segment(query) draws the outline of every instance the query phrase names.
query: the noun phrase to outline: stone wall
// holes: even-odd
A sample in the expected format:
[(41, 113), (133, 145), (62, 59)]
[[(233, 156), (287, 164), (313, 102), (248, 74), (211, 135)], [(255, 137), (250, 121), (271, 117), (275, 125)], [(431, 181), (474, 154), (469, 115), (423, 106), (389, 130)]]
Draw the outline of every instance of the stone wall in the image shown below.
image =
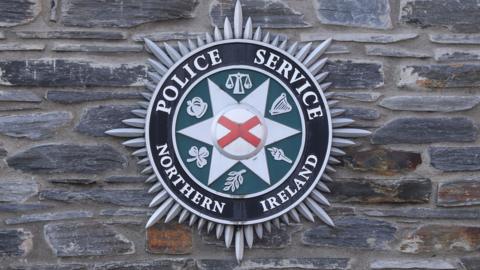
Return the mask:
[(276, 229), (247, 252), (241, 267), (235, 262), (233, 253), (214, 237), (180, 224), (160, 224), (148, 230), (143, 227), (151, 211), (146, 206), (151, 198), (134, 159), (120, 141), (103, 135), (105, 130), (122, 126), (120, 120), (128, 117), (138, 100), (147, 71), (147, 55), (141, 38), (148, 37), (157, 42), (168, 42), (195, 37), (232, 14), (232, 2), (224, 0), (0, 0), (0, 172), (0, 269), (183, 269), (376, 269), (480, 269), (480, 148), (478, 135), (480, 91), (480, 6), (477, 0), (244, 0), (244, 15), (253, 17), (253, 23), (301, 41), (319, 41), (333, 35), (334, 42), (329, 51), (332, 90), (356, 125), (371, 130), (372, 135), (350, 149), (338, 168), (329, 198), (334, 204), (328, 211), (338, 226), (332, 229), (320, 223), (306, 222)]

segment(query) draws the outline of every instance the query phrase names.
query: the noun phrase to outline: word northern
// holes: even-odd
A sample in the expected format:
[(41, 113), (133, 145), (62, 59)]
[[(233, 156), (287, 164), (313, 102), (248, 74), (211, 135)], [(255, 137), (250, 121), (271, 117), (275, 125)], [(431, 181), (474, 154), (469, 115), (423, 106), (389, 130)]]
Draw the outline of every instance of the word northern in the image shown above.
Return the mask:
[[(292, 85), (297, 85), (294, 88), (296, 94), (300, 96), (306, 114), (309, 120), (324, 116), (321, 104), (320, 92), (310, 82), (292, 62), (272, 52), (268, 52), (264, 49), (258, 49), (255, 54), (252, 64), (263, 66), (274, 71), (285, 78)], [(168, 82), (164, 82), (159, 94), (160, 97), (156, 104), (155, 109), (158, 112), (171, 113), (172, 106), (189, 82), (198, 76), (199, 73), (222, 63), (222, 57), (218, 49), (212, 49), (194, 58), (193, 65), (187, 63), (180, 68), (187, 72), (183, 72), (185, 76), (181, 79), (175, 73)]]

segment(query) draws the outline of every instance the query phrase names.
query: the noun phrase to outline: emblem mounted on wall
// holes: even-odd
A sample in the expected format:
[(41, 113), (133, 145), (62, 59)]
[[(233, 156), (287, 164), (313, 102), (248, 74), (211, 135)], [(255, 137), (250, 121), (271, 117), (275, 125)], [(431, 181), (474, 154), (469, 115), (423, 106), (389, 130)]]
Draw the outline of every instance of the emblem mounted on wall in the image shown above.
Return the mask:
[(150, 227), (162, 219), (166, 222), (176, 219), (215, 234), (217, 238), (223, 237), (227, 248), (234, 243), (237, 260), (242, 260), (245, 246), (252, 247), (255, 237), (262, 238), (264, 230), (270, 231), (273, 226), (279, 227), (281, 223), (300, 222), (301, 216), (310, 221), (317, 217), (331, 227), (335, 224), (322, 207), (330, 205), (322, 193), (330, 192), (325, 183), (333, 180), (328, 176), (336, 170), (331, 166), (340, 162), (334, 157), (346, 154), (339, 148), (355, 145), (349, 138), (370, 135), (368, 131), (346, 127), (354, 121), (340, 116), (344, 110), (333, 108), (336, 104), (332, 92), (326, 92), (331, 83), (324, 82), (329, 73), (321, 71), (328, 60), (322, 56), (332, 42), (330, 38), (313, 49), (311, 43), (302, 45), (296, 42), (291, 43), (269, 33), (263, 34), (260, 27), (253, 31), (251, 19), (243, 20), (241, 5), (238, 1), (235, 6), (233, 24), (226, 17), (223, 32), (216, 27), (213, 33), (186, 44), (178, 41), (178, 49), (165, 43), (163, 49), (146, 38), (146, 46), (156, 59), (149, 59), (148, 63), (152, 68), (146, 86), (149, 92), (142, 94), (149, 102), (140, 102), (141, 108), (131, 112), (140, 118), (125, 119), (124, 123), (132, 127), (107, 131), (109, 135), (129, 138), (123, 144), (128, 147), (139, 148), (132, 153), (141, 159), (138, 163), (145, 167), (141, 174), (150, 174), (146, 182), (153, 184), (148, 192), (156, 194), (149, 206), (156, 209), (145, 226)]

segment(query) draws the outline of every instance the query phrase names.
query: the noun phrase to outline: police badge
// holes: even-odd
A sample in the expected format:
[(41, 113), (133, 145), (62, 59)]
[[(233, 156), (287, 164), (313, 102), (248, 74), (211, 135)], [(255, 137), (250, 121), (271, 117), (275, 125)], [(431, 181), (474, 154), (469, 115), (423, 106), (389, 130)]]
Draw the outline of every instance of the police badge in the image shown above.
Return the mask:
[(168, 222), (178, 217), (178, 223), (186, 222), (201, 229), (205, 227), (209, 233), (214, 230), (217, 238), (223, 237), (227, 248), (234, 242), (237, 261), (243, 259), (244, 243), (252, 247), (255, 235), (262, 239), (264, 229), (270, 232), (272, 225), (279, 227), (281, 223), (300, 222), (300, 215), (312, 222), (316, 216), (331, 227), (335, 224), (323, 209), (330, 204), (322, 193), (330, 191), (324, 182), (333, 181), (326, 173), (336, 172), (332, 165), (340, 162), (334, 157), (346, 154), (339, 148), (354, 145), (353, 141), (345, 138), (367, 136), (369, 131), (345, 127), (354, 121), (341, 116), (343, 109), (331, 109), (336, 103), (331, 92), (325, 92), (331, 84), (324, 82), (329, 73), (321, 71), (327, 62), (322, 56), (331, 42), (330, 38), (313, 49), (311, 43), (301, 45), (297, 42), (291, 43), (269, 33), (263, 34), (259, 26), (254, 33), (250, 17), (244, 24), (240, 2), (236, 2), (232, 27), (229, 18), (225, 19), (223, 33), (216, 26), (213, 35), (206, 33), (205, 38), (178, 44), (178, 49), (165, 43), (163, 49), (146, 38), (146, 47), (157, 58), (148, 60), (152, 69), (146, 87), (150, 91), (142, 95), (150, 102), (140, 102), (142, 108), (131, 112), (140, 118), (127, 119), (123, 122), (132, 127), (107, 131), (111, 136), (129, 137), (124, 146), (140, 148), (132, 153), (140, 159), (139, 164), (145, 167), (141, 173), (151, 175), (146, 182), (154, 184), (148, 192), (157, 194), (149, 205), (157, 209), (146, 224), (147, 228), (162, 219)]

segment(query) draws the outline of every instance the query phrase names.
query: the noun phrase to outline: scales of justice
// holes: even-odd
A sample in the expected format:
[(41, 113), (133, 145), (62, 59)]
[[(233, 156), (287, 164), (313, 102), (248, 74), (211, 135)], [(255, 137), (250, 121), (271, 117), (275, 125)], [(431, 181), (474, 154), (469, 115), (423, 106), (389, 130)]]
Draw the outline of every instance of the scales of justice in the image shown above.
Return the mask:
[(233, 89), (233, 94), (245, 94), (245, 89), (249, 90), (252, 86), (252, 84), (249, 74), (236, 73), (234, 74), (229, 74), (225, 85), (227, 89)]

